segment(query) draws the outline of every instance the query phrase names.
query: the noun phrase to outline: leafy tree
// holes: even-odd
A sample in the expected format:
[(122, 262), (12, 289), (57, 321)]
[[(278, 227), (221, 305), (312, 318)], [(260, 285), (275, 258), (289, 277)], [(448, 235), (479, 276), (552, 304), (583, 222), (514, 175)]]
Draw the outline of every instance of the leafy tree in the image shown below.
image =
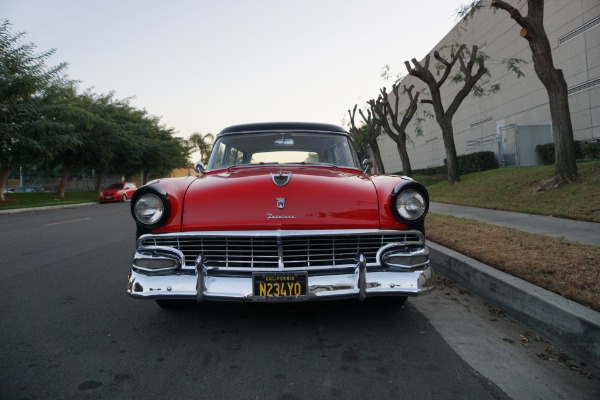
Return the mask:
[(165, 175), (174, 169), (186, 166), (190, 155), (190, 148), (185, 140), (175, 136), (174, 129), (161, 126), (159, 118), (154, 116), (145, 115), (141, 124), (137, 125), (140, 150), (139, 169), (142, 173), (142, 179), (144, 184), (150, 179), (157, 178)]
[(109, 166), (112, 171), (124, 175), (128, 181), (135, 174), (141, 171), (143, 184), (151, 179), (160, 177), (165, 175), (173, 169), (187, 165), (187, 161), (191, 150), (186, 141), (175, 136), (174, 130), (160, 125), (160, 118), (148, 114), (146, 110), (137, 109), (128, 105), (126, 101), (111, 102), (112, 113), (104, 118), (119, 126), (117, 133), (118, 137), (110, 136), (112, 158)]
[(200, 152), (200, 158), (202, 162), (206, 165), (210, 156), (211, 147), (214, 141), (214, 135), (211, 133), (207, 133), (203, 135), (197, 132), (193, 132), (189, 137), (188, 142)]
[(114, 148), (112, 154), (112, 158), (108, 169), (110, 172), (122, 174), (128, 180), (142, 169), (144, 150), (144, 146), (146, 142), (146, 137), (151, 135), (150, 131), (153, 129), (152, 121), (150, 121), (145, 110), (136, 109), (125, 102), (117, 106), (117, 110), (112, 117), (113, 122), (118, 124), (125, 138), (121, 145)]
[[(93, 168), (97, 173), (95, 189), (99, 194), (102, 189), (101, 184), (106, 173), (111, 172), (121, 175), (125, 175), (124, 170), (119, 169), (120, 165), (117, 161), (117, 156), (122, 150), (126, 154), (131, 154), (135, 149), (132, 145), (134, 138), (130, 131), (125, 130), (127, 118), (131, 110), (128, 104), (128, 100), (118, 100), (114, 98), (114, 93), (110, 93), (102, 95), (98, 95), (88, 92), (84, 94), (88, 97), (90, 104), (90, 110), (100, 118), (94, 126), (94, 134), (89, 138), (90, 142), (85, 144), (91, 146), (94, 150), (90, 152), (88, 157), (87, 166)], [(129, 175), (125, 179), (130, 180)]]
[(70, 141), (70, 146), (53, 146), (49, 159), (61, 166), (62, 174), (58, 189), (58, 197), (64, 197), (69, 174), (74, 168), (92, 165), (97, 161), (99, 156), (106, 155), (103, 146), (102, 138), (104, 133), (110, 130), (110, 125), (102, 116), (98, 109), (98, 102), (92, 93), (76, 94), (76, 88), (72, 86), (63, 90), (63, 97), (45, 116), (50, 119), (67, 127)]
[(37, 155), (45, 155), (52, 146), (65, 144), (59, 135), (65, 131), (63, 126), (59, 126), (54, 121), (45, 119), (45, 111), (53, 106), (52, 99), (55, 92), (67, 82), (63, 73), (66, 68), (65, 63), (52, 67), (47, 67), (46, 63), (56, 50), (51, 50), (37, 54), (34, 45), (30, 43), (22, 44), (25, 33), (12, 33), (8, 19), (0, 22), (0, 200), (5, 201), (4, 190), (5, 184), (11, 171), (18, 166), (25, 157), (33, 158)]
[[(174, 136), (174, 130), (160, 125), (160, 120), (144, 111), (130, 106), (127, 100), (115, 100), (113, 94), (97, 95), (89, 90), (78, 95), (76, 84), (63, 74), (66, 63), (48, 69), (45, 63), (55, 50), (36, 55), (34, 44), (22, 44), (23, 33), (11, 34), (9, 21), (1, 21), (0, 30), (0, 199), (4, 200), (4, 186), (10, 172), (20, 164), (58, 166), (63, 171), (58, 193), (63, 198), (70, 171), (77, 167), (90, 167), (98, 170), (97, 190), (105, 172), (111, 170), (129, 177), (142, 170), (144, 183), (149, 177), (163, 176), (174, 168), (186, 165), (191, 149), (186, 140)], [(205, 140), (213, 135), (204, 135)]]
[[(562, 70), (555, 68), (553, 61), (552, 50), (543, 24), (544, 20), (544, 10), (545, 0), (526, 0), (527, 6), (527, 15), (523, 15), (519, 10), (503, 0), (491, 0), (491, 7), (506, 11), (515, 22), (521, 26), (521, 36), (528, 41), (532, 54), (532, 58), (535, 72), (547, 91), (552, 122), (556, 164), (554, 179), (546, 183), (547, 186), (557, 186), (578, 180), (578, 173), (575, 152), (575, 145), (568, 98), (568, 87)], [(483, 3), (478, 0), (460, 8), (459, 15), (464, 16), (470, 16), (483, 7)]]
[[(488, 57), (475, 46), (469, 51), (465, 44), (451, 45), (449, 57), (445, 57), (438, 51), (434, 51), (434, 58), (438, 61), (436, 76), (430, 69), (431, 56), (428, 54), (423, 65), (413, 58), (412, 67), (409, 61), (404, 62), (410, 75), (415, 76), (426, 84), (429, 89), (430, 99), (421, 100), (421, 103), (427, 103), (433, 106), (436, 121), (441, 128), (446, 154), (448, 177), (448, 183), (453, 184), (460, 181), (458, 161), (454, 139), (452, 120), (462, 101), (473, 91), (473, 95), (480, 96), (485, 92), (480, 88), (475, 90), (477, 83), (484, 75), (489, 75), (488, 70), (485, 66), (485, 62)], [(451, 82), (462, 84), (462, 86), (446, 109), (442, 101), (441, 88), (447, 82), (449, 77)], [(451, 77), (451, 72), (457, 63), (459, 67), (459, 72)], [(489, 90), (493, 92), (500, 88), (496, 84)], [(440, 75), (439, 80), (435, 77)]]

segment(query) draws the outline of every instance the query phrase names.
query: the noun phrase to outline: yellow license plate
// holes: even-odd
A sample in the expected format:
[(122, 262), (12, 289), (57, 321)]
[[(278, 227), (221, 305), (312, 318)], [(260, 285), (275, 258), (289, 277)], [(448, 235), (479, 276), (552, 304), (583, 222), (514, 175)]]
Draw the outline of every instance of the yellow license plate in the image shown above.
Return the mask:
[(281, 273), (277, 272), (269, 273), (253, 273), (253, 296), (255, 300), (270, 301), (293, 301), (302, 300), (306, 297), (307, 291), (307, 272)]

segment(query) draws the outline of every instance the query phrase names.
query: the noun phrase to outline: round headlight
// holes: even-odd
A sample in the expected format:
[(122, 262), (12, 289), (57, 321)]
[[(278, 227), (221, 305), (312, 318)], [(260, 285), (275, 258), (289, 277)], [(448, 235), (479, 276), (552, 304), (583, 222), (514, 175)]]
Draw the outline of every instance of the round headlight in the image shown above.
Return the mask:
[(158, 222), (164, 214), (165, 209), (163, 201), (155, 194), (148, 193), (139, 197), (135, 203), (134, 208), (134, 213), (137, 220), (141, 223), (147, 225), (152, 225)]
[(419, 219), (426, 212), (427, 204), (423, 195), (418, 190), (409, 189), (399, 194), (396, 199), (396, 208), (401, 218), (409, 221), (413, 221)]

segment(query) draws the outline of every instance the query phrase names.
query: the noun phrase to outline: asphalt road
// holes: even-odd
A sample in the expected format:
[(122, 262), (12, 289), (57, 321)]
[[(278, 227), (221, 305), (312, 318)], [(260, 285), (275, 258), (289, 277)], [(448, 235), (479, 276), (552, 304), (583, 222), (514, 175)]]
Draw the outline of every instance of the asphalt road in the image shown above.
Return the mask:
[[(127, 272), (134, 246), (134, 226), (129, 213), (129, 202), (0, 215), (0, 399), (280, 399), (507, 399), (505, 392), (464, 361), (438, 332), (431, 321), (440, 317), (430, 310), (419, 311), (415, 304), (422, 299), (411, 299), (403, 308), (368, 303), (346, 302), (287, 305), (212, 303), (173, 312), (162, 310), (154, 302), (129, 298), (125, 292)], [(436, 300), (432, 303), (421, 303), (428, 309)]]

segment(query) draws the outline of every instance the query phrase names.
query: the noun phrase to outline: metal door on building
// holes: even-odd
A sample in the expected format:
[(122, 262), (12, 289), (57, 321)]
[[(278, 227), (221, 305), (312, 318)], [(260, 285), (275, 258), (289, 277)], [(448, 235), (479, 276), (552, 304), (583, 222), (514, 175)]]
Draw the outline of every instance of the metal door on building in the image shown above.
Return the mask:
[(527, 166), (542, 165), (542, 161), (537, 151), (537, 146), (553, 142), (551, 125), (519, 125), (517, 128), (517, 134), (518, 166)]
[(499, 157), (499, 162), (501, 167), (542, 165), (542, 163), (537, 151), (537, 146), (542, 144), (553, 143), (551, 125), (518, 125), (513, 124), (498, 128), (500, 141), (498, 145)]
[(499, 162), (501, 167), (518, 166), (517, 132), (516, 124), (504, 126), (499, 128), (500, 139), (499, 144)]

